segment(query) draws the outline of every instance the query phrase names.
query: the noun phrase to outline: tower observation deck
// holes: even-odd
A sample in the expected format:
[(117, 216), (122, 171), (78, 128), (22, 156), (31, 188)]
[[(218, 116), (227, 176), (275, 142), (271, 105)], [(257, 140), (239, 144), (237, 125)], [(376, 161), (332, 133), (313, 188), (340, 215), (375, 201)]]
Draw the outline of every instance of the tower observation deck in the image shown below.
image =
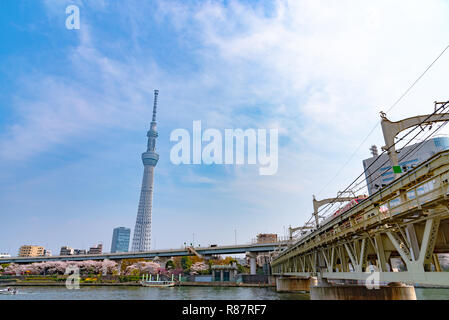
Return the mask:
[(144, 167), (144, 171), (141, 190), (137, 216), (134, 232), (132, 247), (132, 252), (141, 252), (150, 251), (151, 235), (152, 202), (153, 200), (153, 191), (154, 169), (160, 156), (156, 153), (156, 140), (158, 136), (157, 130), (156, 119), (157, 106), (158, 90), (154, 90), (154, 102), (152, 120), (150, 125), (150, 129), (147, 133), (148, 140), (147, 147), (147, 151), (142, 154), (142, 159)]

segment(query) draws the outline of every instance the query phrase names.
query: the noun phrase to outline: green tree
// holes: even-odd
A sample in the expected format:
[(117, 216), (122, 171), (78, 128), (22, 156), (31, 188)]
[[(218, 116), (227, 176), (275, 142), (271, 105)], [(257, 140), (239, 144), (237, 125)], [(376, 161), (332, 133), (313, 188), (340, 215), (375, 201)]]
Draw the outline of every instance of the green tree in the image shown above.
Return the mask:
[(140, 275), (140, 271), (137, 269), (135, 269), (131, 271), (131, 275), (135, 276), (139, 276)]
[(170, 269), (174, 269), (175, 268), (175, 264), (172, 260), (168, 260), (165, 266), (165, 269), (170, 270)]
[(245, 274), (249, 273), (249, 268), (241, 265), (242, 264), (237, 264), (238, 272), (240, 274)]
[(5, 264), (1, 264), (0, 267), (1, 265), (0, 270), (4, 271), (3, 270), (5, 269), (11, 264), (7, 263)]
[(193, 263), (193, 260), (188, 256), (183, 256), (181, 260), (181, 265), (184, 272), (189, 272), (190, 269)]

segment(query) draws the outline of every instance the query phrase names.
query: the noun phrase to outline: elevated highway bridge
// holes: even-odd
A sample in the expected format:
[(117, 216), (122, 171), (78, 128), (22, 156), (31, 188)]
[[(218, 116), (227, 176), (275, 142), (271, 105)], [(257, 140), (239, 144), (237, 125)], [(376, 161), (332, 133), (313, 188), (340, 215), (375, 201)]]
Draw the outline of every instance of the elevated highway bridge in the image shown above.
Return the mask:
[(0, 258), (0, 264), (5, 263), (16, 263), (21, 264), (48, 261), (72, 261), (95, 260), (103, 260), (107, 259), (111, 260), (134, 259), (142, 258), (147, 259), (153, 259), (157, 257), (162, 258), (168, 258), (178, 256), (183, 256), (194, 255), (195, 252), (203, 256), (207, 256), (228, 254), (246, 254), (272, 252), (278, 250), (287, 246), (288, 242), (286, 241), (278, 241), (280, 242), (266, 243), (262, 243), (235, 245), (210, 247), (197, 247), (192, 250), (188, 247), (179, 249), (173, 249), (155, 250), (144, 252), (109, 253), (98, 254), (76, 255), (50, 256), (28, 257), (20, 257)]

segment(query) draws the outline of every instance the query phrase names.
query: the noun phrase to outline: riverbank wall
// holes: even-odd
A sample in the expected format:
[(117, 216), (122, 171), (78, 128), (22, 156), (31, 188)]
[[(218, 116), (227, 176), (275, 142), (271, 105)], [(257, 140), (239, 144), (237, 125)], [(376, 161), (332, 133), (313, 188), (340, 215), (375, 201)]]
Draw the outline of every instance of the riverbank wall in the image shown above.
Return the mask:
[[(187, 281), (176, 284), (176, 286), (181, 286), (214, 287), (261, 287), (274, 287), (274, 285), (270, 284), (239, 283), (231, 282), (189, 282)], [(64, 287), (66, 283), (56, 282), (1, 282), (0, 286), (8, 287), (42, 286), (55, 286)], [(140, 283), (131, 282), (129, 283), (80, 283), (80, 287), (89, 286), (141, 286)]]

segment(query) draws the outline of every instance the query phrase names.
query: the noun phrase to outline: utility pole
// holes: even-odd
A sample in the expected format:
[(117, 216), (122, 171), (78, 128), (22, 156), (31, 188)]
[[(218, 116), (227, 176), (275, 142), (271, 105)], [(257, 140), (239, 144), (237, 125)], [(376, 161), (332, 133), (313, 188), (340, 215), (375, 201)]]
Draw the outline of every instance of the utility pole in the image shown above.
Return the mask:
[(313, 205), (314, 211), (313, 215), (315, 219), (315, 227), (318, 228), (319, 226), (319, 218), (323, 217), (318, 215), (318, 209), (325, 204), (329, 203), (340, 202), (344, 202), (359, 198), (360, 196), (359, 197), (355, 196), (351, 197), (341, 197), (337, 196), (336, 198), (329, 198), (321, 200), (316, 200), (315, 195), (313, 195)]
[(237, 245), (237, 232), (235, 228), (234, 232), (235, 240), (235, 245)]
[[(402, 172), (402, 168), (400, 167), (397, 152), (395, 148), (395, 144), (394, 140), (397, 135), (401, 132), (405, 130), (414, 126), (421, 125), (419, 126), (431, 124), (437, 122), (449, 121), (449, 113), (433, 114), (424, 115), (407, 118), (399, 121), (393, 122), (387, 119), (386, 114), (383, 112), (380, 113), (381, 119), (381, 123), (385, 144), (382, 148), (382, 150), (387, 151), (392, 167), (395, 179), (399, 178)], [(435, 102), (435, 110), (437, 110), (437, 105), (445, 106), (447, 102)]]

